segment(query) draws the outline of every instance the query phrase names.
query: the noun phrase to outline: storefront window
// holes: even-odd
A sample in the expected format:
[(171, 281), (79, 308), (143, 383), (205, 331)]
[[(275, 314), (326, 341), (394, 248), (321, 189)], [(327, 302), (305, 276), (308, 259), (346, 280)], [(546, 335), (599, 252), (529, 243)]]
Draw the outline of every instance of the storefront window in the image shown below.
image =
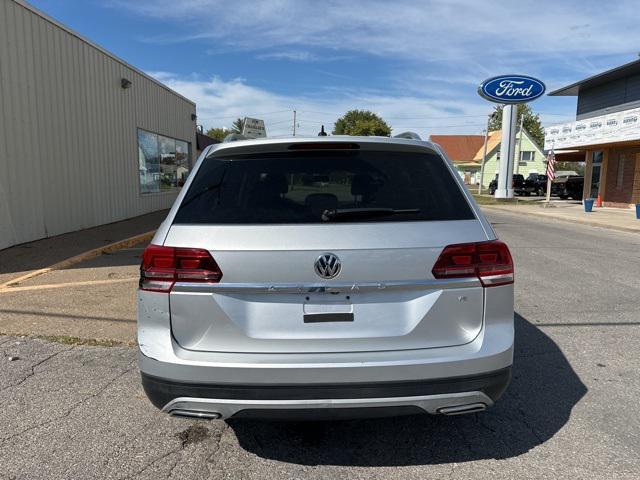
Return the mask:
[(139, 129), (138, 134), (139, 169), (141, 193), (150, 193), (175, 189), (181, 187), (188, 176), (189, 168), (189, 143)]
[(141, 193), (150, 193), (159, 191), (159, 156), (157, 135), (142, 130), (138, 130), (139, 173)]
[(601, 170), (603, 155), (603, 151), (594, 151), (592, 154), (592, 171), (590, 193), (590, 198), (597, 198), (599, 191), (600, 178)]

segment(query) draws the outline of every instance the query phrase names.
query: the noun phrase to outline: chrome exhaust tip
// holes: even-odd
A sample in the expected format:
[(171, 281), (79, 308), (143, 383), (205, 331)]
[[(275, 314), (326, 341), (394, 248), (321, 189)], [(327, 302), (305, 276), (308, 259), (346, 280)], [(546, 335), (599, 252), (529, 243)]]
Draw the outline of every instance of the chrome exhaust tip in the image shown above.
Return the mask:
[(471, 404), (443, 407), (438, 409), (437, 413), (449, 416), (455, 415), (459, 415), (478, 412), (486, 410), (487, 406), (485, 403), (471, 403)]
[(214, 420), (212, 419), (219, 419), (223, 416), (220, 413), (195, 410), (179, 409), (174, 409), (167, 412), (172, 416), (193, 418)]

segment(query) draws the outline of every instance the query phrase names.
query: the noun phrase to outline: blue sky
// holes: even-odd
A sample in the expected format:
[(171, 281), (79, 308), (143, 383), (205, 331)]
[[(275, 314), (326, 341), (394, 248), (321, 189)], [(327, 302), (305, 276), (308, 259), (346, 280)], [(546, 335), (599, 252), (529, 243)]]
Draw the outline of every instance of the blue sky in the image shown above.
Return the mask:
[[(231, 2), (212, 0), (31, 0), (33, 5), (130, 63), (162, 81), (197, 103), (198, 121), (206, 127), (229, 126), (235, 117), (251, 116), (265, 119), (269, 136), (291, 134), (293, 109), (298, 111), (298, 132), (316, 134), (322, 123), (330, 130), (337, 116), (352, 108), (370, 109), (382, 115), (396, 132), (411, 130), (423, 135), (449, 133), (480, 133), (493, 105), (476, 95), (477, 86), (484, 78), (503, 73), (529, 74), (546, 82), (548, 91), (637, 58), (640, 47), (636, 1), (503, 1), (483, 2), (475, 0), (407, 1), (335, 1), (275, 0), (268, 2)], [(575, 97), (544, 97), (531, 105), (549, 125), (575, 117)]]

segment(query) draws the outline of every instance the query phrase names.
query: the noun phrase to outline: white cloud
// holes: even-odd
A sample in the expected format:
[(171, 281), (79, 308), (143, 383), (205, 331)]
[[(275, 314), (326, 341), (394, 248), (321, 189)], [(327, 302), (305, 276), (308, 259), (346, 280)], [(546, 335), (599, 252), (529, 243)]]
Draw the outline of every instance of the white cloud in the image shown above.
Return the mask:
[(416, 131), (425, 139), (432, 133), (480, 133), (492, 106), (487, 103), (460, 100), (434, 99), (411, 95), (395, 95), (378, 92), (340, 91), (333, 95), (305, 96), (291, 96), (281, 95), (253, 86), (240, 79), (225, 81), (218, 77), (203, 80), (192, 77), (184, 78), (165, 72), (149, 73), (197, 104), (198, 123), (206, 127), (229, 127), (237, 117), (251, 116), (264, 119), (270, 136), (288, 135), (292, 133), (293, 109), (297, 110), (298, 132), (302, 135), (316, 135), (323, 123), (330, 132), (337, 117), (349, 110), (355, 108), (372, 110), (382, 116), (394, 128), (394, 134), (406, 130)]
[(329, 62), (349, 59), (350, 57), (346, 55), (337, 55), (317, 54), (310, 51), (300, 50), (278, 50), (270, 52), (257, 54), (256, 58), (260, 60), (285, 60), (299, 62)]
[[(118, 5), (145, 16), (189, 24), (188, 33), (181, 39), (210, 39), (241, 50), (258, 50), (296, 46), (322, 48), (412, 59), (456, 63), (472, 59), (491, 64), (517, 62), (518, 57), (541, 58), (606, 54), (635, 53), (640, 39), (636, 16), (637, 4), (636, 0), (621, 0), (606, 3), (590, 0), (559, 2), (555, 0), (533, 0), (480, 2), (476, 0), (400, 0), (392, 2), (385, 0), (355, 0), (319, 2), (308, 0), (274, 0), (267, 2), (233, 2), (218, 0), (149, 0), (142, 2), (110, 0)], [(154, 40), (173, 41), (179, 38), (173, 31), (170, 36)]]
[[(313, 62), (352, 59), (374, 62), (386, 82), (384, 91), (366, 89), (372, 83), (353, 69), (340, 70), (341, 63), (325, 64), (316, 71), (322, 80), (305, 90), (304, 85), (291, 83), (291, 94), (276, 93), (254, 85), (255, 80), (187, 77), (163, 73), (162, 80), (197, 103), (200, 122), (208, 126), (227, 126), (238, 116), (264, 116), (271, 136), (291, 133), (291, 110), (299, 111), (300, 132), (315, 135), (323, 122), (329, 130), (337, 116), (352, 108), (370, 109), (382, 115), (397, 130), (415, 130), (423, 136), (430, 133), (479, 133), (492, 106), (475, 95), (475, 86), (486, 77), (500, 73), (524, 73), (541, 77), (551, 90), (634, 58), (640, 39), (636, 16), (637, 0), (620, 0), (604, 4), (599, 0), (535, 0), (479, 2), (475, 0), (331, 0), (324, 2), (305, 0), (274, 0), (267, 2), (229, 2), (225, 0), (147, 0), (141, 3), (122, 0), (104, 0), (141, 16), (167, 23), (166, 35), (145, 40), (162, 43), (192, 41), (216, 53), (234, 52), (260, 62)], [(574, 114), (575, 98), (542, 98), (533, 106), (537, 110), (566, 113), (566, 117), (542, 114), (543, 123), (554, 123)]]

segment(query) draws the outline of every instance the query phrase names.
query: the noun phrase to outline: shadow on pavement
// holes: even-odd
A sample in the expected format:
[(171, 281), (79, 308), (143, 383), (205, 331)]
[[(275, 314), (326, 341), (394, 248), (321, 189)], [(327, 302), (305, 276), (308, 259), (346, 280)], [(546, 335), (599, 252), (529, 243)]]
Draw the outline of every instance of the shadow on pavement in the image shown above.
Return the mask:
[(508, 390), (493, 408), (485, 412), (468, 416), (450, 417), (424, 415), (381, 419), (310, 423), (264, 422), (244, 420), (229, 421), (242, 447), (248, 451), (263, 458), (306, 465), (377, 466), (396, 466), (437, 464), (485, 459), (503, 459), (523, 454), (553, 437), (568, 421), (573, 407), (588, 391), (559, 348), (547, 335), (516, 313), (516, 345), (513, 380)]

